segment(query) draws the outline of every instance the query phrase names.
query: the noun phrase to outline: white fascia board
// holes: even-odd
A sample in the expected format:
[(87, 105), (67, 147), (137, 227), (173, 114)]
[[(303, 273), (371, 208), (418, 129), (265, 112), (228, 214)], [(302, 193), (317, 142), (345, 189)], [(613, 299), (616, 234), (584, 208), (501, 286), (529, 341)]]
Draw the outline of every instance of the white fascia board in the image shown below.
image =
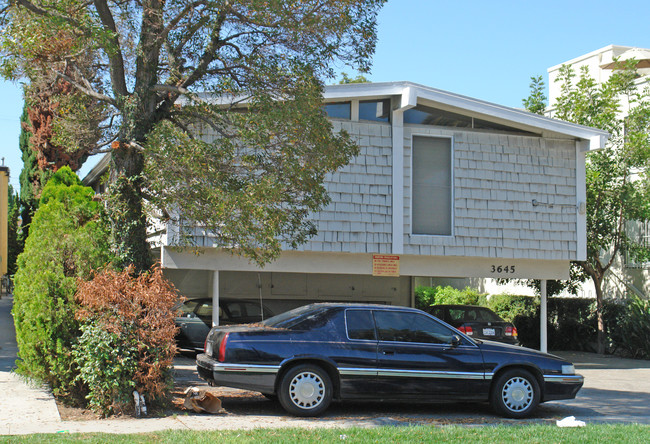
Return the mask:
[(561, 63), (548, 68), (547, 71), (549, 73), (553, 71), (558, 70), (564, 65), (574, 65), (579, 63), (592, 57), (609, 51), (613, 51), (616, 49), (624, 51), (634, 47), (615, 45), (611, 44), (604, 47), (579, 56), (570, 60)]
[(483, 116), (488, 120), (495, 118), (502, 122), (510, 122), (536, 129), (549, 131), (581, 139), (590, 141), (589, 149), (595, 149), (602, 148), (609, 135), (606, 131), (534, 114), (523, 110), (507, 107), (465, 96), (409, 82), (391, 82), (387, 83), (350, 84), (326, 86), (323, 97), (330, 100), (361, 99), (373, 97), (402, 96), (401, 107), (411, 107), (419, 98), (450, 107), (460, 112), (464, 110)]

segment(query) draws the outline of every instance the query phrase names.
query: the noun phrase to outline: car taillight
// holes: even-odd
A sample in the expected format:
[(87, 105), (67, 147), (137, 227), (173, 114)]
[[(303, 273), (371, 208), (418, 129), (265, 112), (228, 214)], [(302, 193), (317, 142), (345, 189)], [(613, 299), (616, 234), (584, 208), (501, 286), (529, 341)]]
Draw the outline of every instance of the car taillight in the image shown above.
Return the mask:
[(225, 359), (226, 345), (229, 333), (226, 333), (222, 339), (219, 347), (217, 360), (220, 362), (224, 362)]
[(517, 337), (518, 335), (518, 333), (516, 327), (511, 326), (507, 326), (505, 330), (505, 335), (508, 336), (512, 336)]
[(458, 329), (459, 331), (469, 336), (473, 335), (473, 330), (471, 326), (462, 326), (458, 327)]

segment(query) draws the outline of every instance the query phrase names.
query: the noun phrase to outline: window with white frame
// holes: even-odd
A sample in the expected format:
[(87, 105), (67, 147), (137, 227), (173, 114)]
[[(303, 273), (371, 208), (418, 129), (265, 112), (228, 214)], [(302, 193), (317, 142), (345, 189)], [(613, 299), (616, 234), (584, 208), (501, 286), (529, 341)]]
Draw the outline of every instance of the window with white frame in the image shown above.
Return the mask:
[(412, 217), (411, 234), (416, 235), (437, 235), (448, 236), (452, 235), (452, 138), (414, 136), (412, 143), (412, 203), (411, 207)]

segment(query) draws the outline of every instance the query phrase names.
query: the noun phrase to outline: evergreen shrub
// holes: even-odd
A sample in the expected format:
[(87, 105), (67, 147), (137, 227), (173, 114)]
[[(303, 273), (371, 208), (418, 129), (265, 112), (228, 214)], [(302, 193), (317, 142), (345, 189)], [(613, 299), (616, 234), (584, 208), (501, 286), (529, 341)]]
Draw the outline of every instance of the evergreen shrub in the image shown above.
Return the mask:
[(69, 167), (62, 167), (44, 187), (38, 210), (34, 215), (23, 253), (18, 256), (15, 278), (13, 314), (19, 351), (17, 364), (18, 372), (31, 378), (47, 383), (57, 397), (72, 400), (82, 398), (86, 390), (76, 379), (78, 371), (72, 355), (72, 348), (80, 334), (79, 325), (75, 317), (77, 306), (74, 299), (78, 279), (88, 279), (94, 270), (105, 266), (110, 260), (107, 227), (101, 216), (102, 209), (98, 202), (93, 201), (93, 192), (91, 188), (85, 187)]

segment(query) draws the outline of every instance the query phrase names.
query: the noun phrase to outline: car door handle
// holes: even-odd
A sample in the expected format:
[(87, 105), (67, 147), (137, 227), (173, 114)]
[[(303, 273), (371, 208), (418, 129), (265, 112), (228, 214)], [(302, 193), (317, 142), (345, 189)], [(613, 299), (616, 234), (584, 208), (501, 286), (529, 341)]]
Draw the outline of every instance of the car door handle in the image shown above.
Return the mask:
[(395, 354), (394, 350), (383, 350), (382, 353), (384, 355), (393, 355)]

